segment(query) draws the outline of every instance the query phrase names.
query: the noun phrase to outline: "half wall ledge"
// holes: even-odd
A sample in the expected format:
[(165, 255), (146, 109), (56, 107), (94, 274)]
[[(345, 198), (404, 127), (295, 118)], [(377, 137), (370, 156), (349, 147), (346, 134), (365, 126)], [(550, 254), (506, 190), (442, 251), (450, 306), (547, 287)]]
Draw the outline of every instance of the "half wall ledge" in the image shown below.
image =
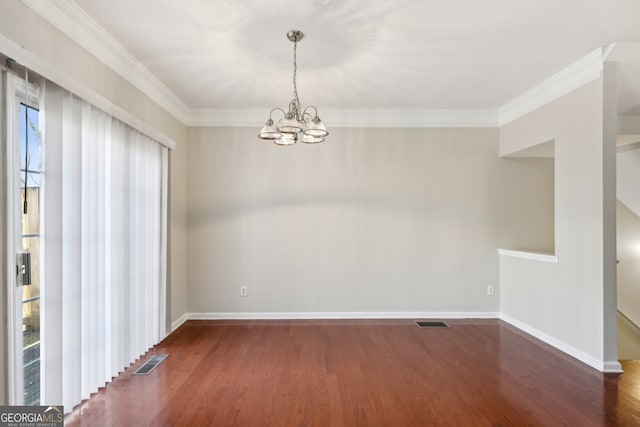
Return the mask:
[(555, 254), (526, 251), (518, 250), (513, 250), (497, 248), (499, 255), (504, 256), (519, 258), (537, 261), (558, 264), (558, 258)]

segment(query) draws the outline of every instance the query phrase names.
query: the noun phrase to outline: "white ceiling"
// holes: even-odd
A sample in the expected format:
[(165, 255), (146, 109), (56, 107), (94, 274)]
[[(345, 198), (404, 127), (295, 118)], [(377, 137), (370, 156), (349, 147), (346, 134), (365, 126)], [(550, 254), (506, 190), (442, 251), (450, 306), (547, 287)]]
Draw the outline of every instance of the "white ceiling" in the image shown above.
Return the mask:
[[(286, 105), (292, 96), (292, 44), (284, 36), (289, 29), (300, 29), (306, 36), (298, 45), (298, 88), (302, 103), (324, 108), (377, 109), (493, 109), (498, 108), (598, 48), (615, 42), (640, 40), (640, 1), (634, 0), (438, 0), (270, 0), (74, 0), (77, 5), (129, 52), (190, 109), (266, 108)], [(620, 73), (640, 96), (636, 67)], [(640, 113), (639, 95), (625, 98), (624, 109), (635, 114)], [(53, 0), (57, 3), (73, 4), (72, 0)]]

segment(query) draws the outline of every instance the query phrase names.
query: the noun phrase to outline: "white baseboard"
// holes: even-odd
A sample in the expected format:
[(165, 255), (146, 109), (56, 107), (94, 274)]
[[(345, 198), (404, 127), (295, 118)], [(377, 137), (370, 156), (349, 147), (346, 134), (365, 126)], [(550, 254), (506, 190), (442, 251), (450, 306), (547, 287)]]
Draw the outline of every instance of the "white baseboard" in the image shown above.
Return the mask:
[(171, 323), (171, 332), (173, 332), (174, 331), (189, 319), (189, 315), (190, 314), (186, 313), (182, 315), (178, 318), (178, 319)]
[(622, 373), (622, 365), (617, 361), (602, 361), (577, 349), (574, 347), (543, 332), (504, 313), (500, 313), (500, 319), (544, 342), (573, 357), (578, 360), (599, 371), (607, 373)]
[(622, 365), (621, 365), (619, 361), (615, 360), (617, 361), (607, 361), (603, 362), (603, 368), (601, 371), (604, 373), (623, 373)]
[(498, 313), (494, 312), (210, 312), (206, 313), (187, 313), (188, 319), (199, 320), (265, 320), (288, 319), (401, 319), (445, 319), (484, 318), (499, 318)]

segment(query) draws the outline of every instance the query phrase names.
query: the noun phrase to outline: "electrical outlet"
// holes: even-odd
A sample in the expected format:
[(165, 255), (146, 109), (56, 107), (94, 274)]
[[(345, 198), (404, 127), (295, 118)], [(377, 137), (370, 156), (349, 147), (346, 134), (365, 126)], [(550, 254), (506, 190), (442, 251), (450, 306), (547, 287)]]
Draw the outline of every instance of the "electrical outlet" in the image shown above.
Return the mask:
[(242, 286), (240, 290), (240, 296), (242, 297), (246, 297), (247, 295), (247, 288), (246, 286)]
[(494, 287), (495, 286), (489, 285), (487, 288), (487, 295), (489, 296), (493, 296), (495, 292)]

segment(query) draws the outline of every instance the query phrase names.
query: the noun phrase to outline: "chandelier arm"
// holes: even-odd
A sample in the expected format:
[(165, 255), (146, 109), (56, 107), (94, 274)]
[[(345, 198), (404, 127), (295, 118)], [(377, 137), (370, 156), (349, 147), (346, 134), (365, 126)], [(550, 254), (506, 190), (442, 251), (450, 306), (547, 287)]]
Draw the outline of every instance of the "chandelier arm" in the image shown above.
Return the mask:
[(308, 114), (307, 111), (308, 110), (312, 108), (314, 110), (315, 114), (312, 118), (318, 116), (318, 112), (316, 107), (312, 105), (306, 106), (303, 112), (303, 115)]
[(301, 116), (301, 121), (304, 123), (309, 123), (313, 118), (313, 116), (307, 112), (306, 113), (306, 109), (305, 109)]
[(272, 119), (272, 113), (275, 111), (281, 111), (286, 117), (286, 113), (282, 108), (276, 107), (270, 111), (269, 118)]

